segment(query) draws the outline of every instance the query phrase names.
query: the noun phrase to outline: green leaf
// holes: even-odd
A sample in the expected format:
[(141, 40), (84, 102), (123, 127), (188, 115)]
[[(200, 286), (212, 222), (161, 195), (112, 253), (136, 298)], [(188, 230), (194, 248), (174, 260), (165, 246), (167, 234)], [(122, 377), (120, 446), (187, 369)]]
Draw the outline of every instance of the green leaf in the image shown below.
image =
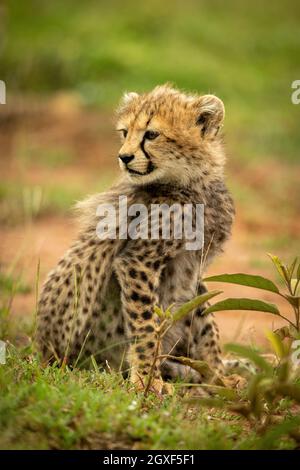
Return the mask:
[(154, 308), (154, 312), (157, 316), (158, 315), (159, 318), (163, 318), (164, 317), (164, 313), (161, 308), (155, 305)]
[(167, 319), (171, 319), (172, 317), (172, 312), (171, 314), (172, 309), (175, 304), (174, 303), (170, 305), (165, 311), (165, 316)]
[(290, 282), (290, 278), (288, 270), (286, 266), (284, 265), (282, 265), (282, 267), (284, 274), (286, 282), (288, 283)]
[(203, 281), (208, 282), (224, 282), (252, 287), (278, 293), (279, 291), (276, 285), (270, 280), (261, 276), (257, 275), (253, 275), (240, 273), (234, 274), (225, 274), (213, 276), (203, 279)]
[(286, 357), (285, 360), (281, 361), (281, 362), (277, 369), (277, 375), (279, 382), (284, 383), (286, 383), (287, 382), (289, 378), (290, 368), (290, 363), (288, 359), (288, 357)]
[(224, 346), (225, 351), (234, 353), (242, 357), (248, 358), (249, 359), (261, 369), (268, 373), (269, 374), (273, 374), (273, 367), (257, 352), (251, 348), (241, 345), (230, 343), (229, 343)]
[(203, 315), (213, 312), (219, 311), (232, 310), (244, 310), (259, 311), (271, 313), (275, 315), (280, 315), (279, 311), (276, 305), (262, 301), (257, 299), (237, 298), (227, 298), (208, 307), (203, 313)]
[(289, 277), (286, 268), (278, 257), (269, 253), (268, 254), (268, 255), (271, 259), (279, 274), (284, 281), (289, 282)]
[(297, 269), (297, 280), (300, 280), (300, 261)]
[(271, 344), (274, 351), (277, 357), (280, 359), (284, 358), (286, 356), (286, 352), (284, 346), (284, 345), (279, 335), (272, 331), (267, 331), (266, 334), (267, 339), (268, 339)]
[(184, 304), (174, 313), (173, 317), (173, 321), (175, 322), (180, 320), (193, 310), (206, 302), (212, 298), (223, 292), (215, 290), (198, 296), (193, 299), (190, 301)]
[(294, 294), (294, 296), (300, 296), (300, 280), (295, 279), (291, 279), (291, 285), (292, 291)]
[(292, 279), (292, 278), (296, 264), (298, 260), (298, 258), (296, 257), (288, 269), (289, 274), (289, 278)]
[(252, 377), (252, 379), (248, 387), (248, 398), (250, 402), (251, 406), (251, 410), (256, 417), (260, 417), (262, 412), (263, 403), (261, 399), (261, 393), (259, 387), (261, 382), (264, 378), (264, 374), (257, 374)]

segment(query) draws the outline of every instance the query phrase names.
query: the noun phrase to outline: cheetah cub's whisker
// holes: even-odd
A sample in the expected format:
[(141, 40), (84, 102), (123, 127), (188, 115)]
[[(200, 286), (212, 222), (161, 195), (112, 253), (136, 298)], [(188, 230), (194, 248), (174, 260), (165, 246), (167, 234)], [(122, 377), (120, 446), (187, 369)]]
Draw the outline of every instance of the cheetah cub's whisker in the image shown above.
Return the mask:
[[(129, 370), (129, 379), (140, 388), (148, 382), (150, 370), (153, 380), (152, 387), (157, 393), (171, 388), (164, 386), (164, 381), (181, 377), (192, 382), (201, 382), (202, 376), (174, 361), (164, 360), (161, 364), (157, 361), (153, 371), (153, 359), (156, 355), (158, 318), (154, 313), (154, 305), (159, 305), (164, 309), (173, 304), (175, 308), (206, 290), (199, 276), (223, 246), (230, 233), (234, 215), (233, 202), (224, 182), (224, 170), (225, 157), (219, 133), (224, 117), (224, 106), (221, 100), (213, 95), (192, 96), (165, 85), (144, 94), (129, 93), (124, 96), (117, 112), (117, 126), (122, 142), (118, 158), (123, 177), (108, 192), (90, 197), (77, 205), (81, 226), (77, 240), (50, 273), (43, 287), (39, 301), (38, 314), (37, 342), (45, 360), (51, 360), (53, 348), (62, 360), (67, 349), (69, 363), (75, 363), (79, 354), (84, 358), (92, 355), (99, 364), (117, 368), (122, 364), (124, 370)], [(218, 329), (212, 315), (202, 316), (204, 308), (199, 308), (171, 328), (163, 338), (159, 356), (172, 352), (172, 356), (186, 356), (207, 361), (217, 372), (222, 372)], [(152, 225), (146, 223), (141, 236), (128, 237), (128, 228), (136, 214), (127, 212), (125, 217), (118, 202), (124, 197), (128, 206), (142, 205), (150, 215), (152, 205), (171, 207), (188, 205), (192, 207), (190, 218), (192, 233), (198, 234), (196, 205), (203, 205), (204, 221), (200, 245), (188, 250), (189, 233), (183, 230), (181, 238), (177, 236), (178, 221), (184, 224), (184, 210), (176, 220), (176, 211), (170, 211), (168, 238), (163, 235), (165, 227), (162, 215), (158, 215), (154, 237)], [(114, 207), (116, 237), (98, 237), (96, 230), (99, 219), (98, 206)]]

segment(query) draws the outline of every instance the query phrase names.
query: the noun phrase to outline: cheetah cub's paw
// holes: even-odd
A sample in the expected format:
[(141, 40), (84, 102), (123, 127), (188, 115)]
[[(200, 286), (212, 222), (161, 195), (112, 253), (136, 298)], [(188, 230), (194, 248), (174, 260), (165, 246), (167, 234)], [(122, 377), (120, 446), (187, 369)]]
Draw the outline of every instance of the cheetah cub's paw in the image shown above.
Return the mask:
[(162, 385), (162, 389), (161, 393), (164, 395), (173, 395), (175, 391), (174, 385), (170, 383), (166, 382), (165, 382), (161, 380)]
[[(175, 390), (173, 385), (170, 383), (165, 382), (161, 379), (155, 378), (153, 378), (150, 384), (149, 391), (157, 395), (173, 395)], [(144, 381), (139, 377), (135, 377), (135, 379), (130, 381), (134, 384), (134, 385), (137, 391), (142, 391), (144, 392), (148, 386), (148, 379), (147, 377)]]

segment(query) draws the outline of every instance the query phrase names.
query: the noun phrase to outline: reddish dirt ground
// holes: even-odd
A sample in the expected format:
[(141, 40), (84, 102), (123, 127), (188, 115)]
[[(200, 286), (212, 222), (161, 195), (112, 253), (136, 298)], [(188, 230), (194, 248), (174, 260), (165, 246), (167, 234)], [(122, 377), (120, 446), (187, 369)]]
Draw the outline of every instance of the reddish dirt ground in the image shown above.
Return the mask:
[[(0, 115), (0, 146), (1, 150), (0, 167), (2, 179), (6, 184), (26, 186), (38, 185), (42, 187), (54, 182), (63, 187), (74, 185), (87, 194), (96, 189), (98, 180), (107, 185), (113, 175), (119, 174), (116, 156), (118, 145), (113, 133), (113, 120), (110, 115), (101, 112), (82, 110), (76, 101), (70, 96), (59, 95), (49, 102), (30, 108), (23, 102), (6, 109), (4, 114)], [(290, 168), (284, 164), (274, 163), (271, 174), (266, 166), (244, 168), (236, 158), (229, 162), (228, 180), (238, 181), (240, 185), (252, 189), (262, 201), (262, 207), (252, 207), (251, 200), (240, 201), (238, 195), (234, 195), (236, 203), (237, 215), (231, 240), (227, 243), (224, 253), (211, 266), (208, 274), (231, 272), (243, 272), (271, 276), (275, 279), (276, 275), (267, 259), (265, 246), (259, 239), (280, 238), (282, 224), (288, 237), (286, 241), (276, 250), (276, 254), (289, 257), (295, 255), (294, 246), (300, 231), (299, 218), (294, 217), (299, 208), (294, 182), (299, 180), (299, 168)], [(35, 283), (37, 264), (40, 259), (40, 276), (41, 282), (76, 235), (76, 225), (69, 212), (57, 214), (50, 211), (31, 221), (10, 223), (9, 216), (1, 226), (0, 237), (0, 266), (5, 273), (14, 264), (16, 272), (22, 272), (22, 279), (32, 288), (29, 293), (15, 295), (12, 305), (12, 315), (27, 317), (33, 315), (35, 303)], [(264, 330), (280, 327), (283, 323), (276, 316), (255, 312), (224, 312), (216, 314), (223, 342), (233, 341), (266, 345)], [(29, 146), (62, 146), (72, 151), (72, 161), (58, 168), (42, 165), (34, 158), (24, 165), (18, 154), (20, 140)], [(283, 300), (263, 291), (229, 285), (211, 284), (211, 288), (221, 288), (224, 292), (221, 297), (248, 296), (276, 303), (287, 316), (287, 307)], [(277, 193), (271, 190), (271, 184), (283, 177), (289, 180), (289, 191), (282, 190)], [(273, 218), (275, 208), (277, 217)]]

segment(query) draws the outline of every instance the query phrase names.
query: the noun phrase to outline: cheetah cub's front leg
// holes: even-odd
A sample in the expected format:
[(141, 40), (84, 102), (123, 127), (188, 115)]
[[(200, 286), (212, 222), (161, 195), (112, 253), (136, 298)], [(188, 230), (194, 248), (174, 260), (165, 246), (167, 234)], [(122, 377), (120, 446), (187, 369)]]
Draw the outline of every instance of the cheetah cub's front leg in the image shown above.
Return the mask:
[[(127, 334), (130, 344), (128, 351), (128, 360), (130, 368), (130, 381), (135, 384), (138, 389), (143, 390), (147, 389), (159, 393), (172, 393), (173, 387), (162, 380), (160, 369), (160, 361), (155, 359), (161, 352), (157, 340), (158, 319), (154, 313), (154, 307), (158, 302), (157, 291), (160, 275), (165, 263), (167, 251), (152, 240), (136, 240), (134, 244), (130, 242), (122, 255), (115, 260), (114, 267), (120, 283), (122, 305)], [(165, 257), (161, 255), (163, 249)]]

